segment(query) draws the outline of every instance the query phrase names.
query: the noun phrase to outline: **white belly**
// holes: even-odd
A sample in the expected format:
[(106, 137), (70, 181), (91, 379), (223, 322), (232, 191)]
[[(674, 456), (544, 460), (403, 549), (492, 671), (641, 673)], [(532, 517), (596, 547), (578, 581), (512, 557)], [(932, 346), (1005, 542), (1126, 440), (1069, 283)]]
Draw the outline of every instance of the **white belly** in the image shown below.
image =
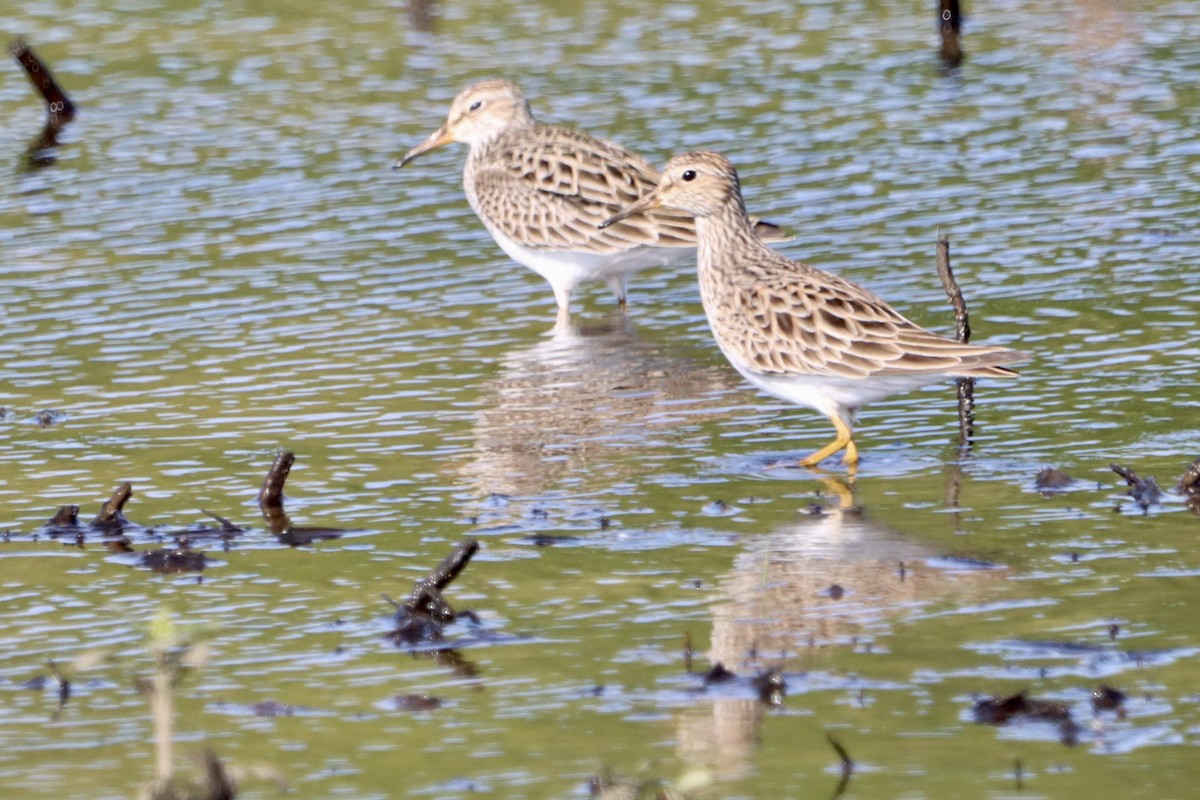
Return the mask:
[(722, 352), (739, 373), (759, 389), (771, 395), (799, 405), (814, 409), (829, 417), (839, 417), (852, 426), (858, 410), (873, 402), (948, 379), (945, 374), (929, 373), (902, 375), (872, 376), (864, 378), (850, 378), (811, 374), (786, 374), (764, 373), (749, 368), (722, 346)]
[(484, 222), (495, 240), (509, 257), (537, 273), (549, 282), (557, 293), (571, 293), (581, 282), (600, 281), (612, 284), (613, 280), (623, 281), (628, 275), (646, 268), (668, 266), (695, 259), (695, 248), (681, 247), (660, 247), (641, 245), (616, 253), (593, 253), (582, 250), (557, 250), (529, 247), (516, 242), (490, 226), (485, 218)]

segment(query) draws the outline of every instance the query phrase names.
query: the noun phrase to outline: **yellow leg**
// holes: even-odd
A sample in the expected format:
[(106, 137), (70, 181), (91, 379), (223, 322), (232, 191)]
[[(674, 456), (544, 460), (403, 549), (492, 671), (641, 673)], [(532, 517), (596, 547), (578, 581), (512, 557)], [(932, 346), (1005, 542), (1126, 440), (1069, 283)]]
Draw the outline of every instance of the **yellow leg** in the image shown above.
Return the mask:
[(840, 418), (830, 417), (831, 421), (836, 429), (837, 435), (834, 441), (811, 455), (799, 461), (799, 465), (807, 467), (816, 465), (826, 458), (844, 449), (846, 450), (843, 460), (846, 465), (855, 465), (858, 461), (857, 449), (852, 440), (853, 432)]
[(859, 460), (859, 457), (856, 445), (852, 438), (847, 444), (845, 452), (843, 456), (843, 463), (848, 466), (852, 466), (857, 464)]

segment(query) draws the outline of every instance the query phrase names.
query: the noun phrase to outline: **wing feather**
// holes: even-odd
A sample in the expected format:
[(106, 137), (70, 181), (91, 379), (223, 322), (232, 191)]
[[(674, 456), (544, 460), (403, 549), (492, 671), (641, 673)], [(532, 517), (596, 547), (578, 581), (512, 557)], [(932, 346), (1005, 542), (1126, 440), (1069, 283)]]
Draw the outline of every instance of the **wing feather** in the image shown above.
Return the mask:
[(766, 373), (816, 375), (846, 378), (886, 376), (948, 374), (964, 376), (1002, 376), (1016, 374), (1002, 365), (1024, 359), (1024, 354), (1005, 348), (963, 344), (922, 328), (902, 316), (878, 296), (842, 278), (792, 261), (764, 247), (756, 250), (756, 258), (734, 270), (721, 270), (732, 284), (726, 286), (729, 313), (715, 315), (724, 341), (756, 369)]
[(615, 143), (567, 129), (541, 126), (499, 139), (467, 169), (468, 192), (479, 214), (510, 238), (527, 247), (554, 249), (585, 249), (600, 254), (619, 252), (637, 246), (696, 247), (694, 224), (688, 215), (672, 209), (653, 209), (601, 230), (598, 224), (637, 200), (656, 186), (660, 173), (641, 157)]
[[(693, 217), (679, 210), (662, 207), (631, 216), (602, 230), (597, 225), (635, 202), (656, 187), (662, 174), (642, 157), (616, 143), (569, 129), (542, 125), (503, 136), (485, 150), (471, 156), (465, 176), (469, 196), (478, 214), (509, 238), (527, 247), (560, 250), (586, 250), (599, 254), (617, 253), (639, 246), (693, 248), (697, 245)], [(776, 226), (755, 221), (766, 240), (787, 238)]]

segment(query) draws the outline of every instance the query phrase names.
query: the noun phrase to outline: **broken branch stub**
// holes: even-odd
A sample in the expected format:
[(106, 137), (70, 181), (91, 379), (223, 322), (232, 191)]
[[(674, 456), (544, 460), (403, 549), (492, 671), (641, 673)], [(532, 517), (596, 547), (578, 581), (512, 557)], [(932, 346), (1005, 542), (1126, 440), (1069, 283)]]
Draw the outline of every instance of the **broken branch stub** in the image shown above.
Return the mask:
[(53, 128), (60, 127), (73, 119), (77, 109), (56, 81), (46, 65), (23, 39), (17, 38), (12, 43), (10, 49), (12, 54), (24, 68), (31, 82), (46, 102), (48, 114), (47, 125)]

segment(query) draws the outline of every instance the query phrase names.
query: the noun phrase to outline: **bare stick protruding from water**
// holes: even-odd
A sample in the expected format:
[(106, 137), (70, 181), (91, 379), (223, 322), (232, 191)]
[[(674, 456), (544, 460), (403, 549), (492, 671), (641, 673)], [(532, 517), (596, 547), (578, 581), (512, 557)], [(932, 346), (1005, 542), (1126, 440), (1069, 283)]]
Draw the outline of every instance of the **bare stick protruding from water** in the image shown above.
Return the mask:
[(258, 499), (260, 507), (276, 506), (283, 507), (283, 488), (295, 459), (294, 454), (289, 451), (281, 451), (277, 456), (264, 480)]
[(272, 533), (280, 537), (280, 541), (291, 546), (301, 546), (328, 539), (338, 538), (347, 532), (343, 529), (319, 527), (294, 527), (284, 508), (284, 486), (295, 460), (294, 453), (285, 450), (278, 454), (264, 480), (258, 496), (258, 501), (263, 517)]
[(459, 575), (479, 549), (479, 541), (472, 537), (466, 537), (439, 566), (432, 570), (427, 579), (440, 591), (444, 589)]
[(75, 117), (76, 107), (55, 80), (49, 70), (24, 40), (17, 38), (11, 43), (10, 51), (26, 71), (31, 82), (44, 99), (47, 109), (47, 118), (41, 132), (27, 149), (28, 165), (34, 168), (42, 168), (55, 163), (59, 132)]
[(417, 581), (408, 599), (402, 605), (384, 593), (383, 597), (397, 610), (395, 617), (396, 628), (387, 635), (399, 644), (439, 641), (442, 637), (445, 624), (452, 622), (459, 616), (465, 616), (478, 622), (478, 618), (470, 611), (456, 612), (442, 596), (442, 591), (460, 574), (480, 548), (479, 542), (473, 537), (467, 537), (426, 577)]
[(480, 546), (478, 540), (473, 537), (467, 537), (426, 577), (416, 582), (408, 600), (403, 604), (399, 604), (385, 594), (384, 598), (397, 609), (405, 612), (435, 615), (446, 615), (449, 619), (453, 619), (454, 613), (441, 597), (441, 593), (463, 570), (478, 551)]
[(949, 245), (948, 236), (939, 230), (936, 249), (936, 265), (941, 282), (955, 313), (957, 341), (964, 344), (969, 342), (971, 333), (968, 311), (961, 290), (954, 277), (950, 266)]
[(48, 116), (47, 125), (57, 128), (72, 120), (76, 112), (75, 106), (55, 80), (49, 69), (23, 39), (17, 38), (12, 42), (10, 49), (12, 54), (24, 68), (34, 86), (42, 96), (47, 104)]
[(264, 519), (274, 534), (281, 534), (291, 528), (291, 521), (283, 507), (283, 489), (295, 459), (293, 452), (288, 451), (280, 451), (264, 479), (258, 498), (258, 503)]
[(123, 520), (122, 509), (132, 494), (132, 487), (130, 482), (125, 482), (116, 488), (108, 501), (102, 506), (101, 510), (91, 523), (95, 526), (102, 526), (120, 524)]
[(939, 54), (944, 66), (951, 69), (960, 65), (964, 57), (960, 44), (961, 22), (961, 14), (958, 0), (938, 0), (938, 22), (941, 40)]
[[(950, 265), (949, 244), (948, 237), (939, 230), (936, 248), (936, 265), (941, 282), (955, 313), (957, 341), (964, 344), (969, 342), (971, 332), (967, 307), (960, 288), (955, 279)], [(958, 412), (960, 436), (959, 441), (960, 449), (969, 449), (973, 435), (973, 400), (974, 378), (959, 378), (957, 382)]]

